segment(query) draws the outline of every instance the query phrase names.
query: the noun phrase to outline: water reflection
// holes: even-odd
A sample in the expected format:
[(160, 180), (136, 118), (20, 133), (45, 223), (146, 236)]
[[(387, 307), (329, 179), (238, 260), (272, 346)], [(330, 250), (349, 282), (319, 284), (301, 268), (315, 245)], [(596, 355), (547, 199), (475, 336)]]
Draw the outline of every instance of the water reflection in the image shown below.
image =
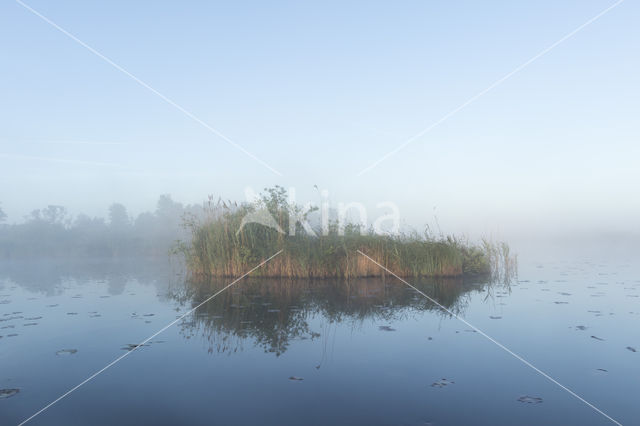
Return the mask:
[(128, 282), (134, 280), (143, 283), (153, 283), (160, 280), (165, 282), (182, 274), (184, 267), (178, 260), (169, 259), (161, 260), (155, 259), (131, 258), (126, 260), (100, 259), (66, 260), (51, 259), (0, 261), (0, 280), (16, 284), (28, 291), (51, 296), (64, 294), (70, 283), (101, 282), (106, 284), (106, 292), (110, 295), (115, 296), (123, 293)]
[[(213, 353), (232, 353), (240, 350), (248, 341), (277, 356), (285, 352), (293, 341), (319, 338), (323, 333), (319, 330), (313, 330), (310, 324), (313, 318), (322, 317), (329, 323), (348, 323), (355, 329), (365, 320), (380, 322), (380, 331), (395, 331), (386, 324), (407, 319), (427, 311), (432, 311), (443, 316), (450, 316), (435, 304), (409, 287), (395, 281), (376, 278), (364, 278), (347, 282), (331, 280), (296, 280), (252, 279), (239, 283), (202, 306), (191, 316), (180, 324), (182, 334), (187, 338), (201, 336), (209, 343), (208, 352)], [(464, 313), (473, 293), (485, 293), (491, 298), (497, 286), (501, 294), (507, 292), (510, 285), (451, 278), (415, 280), (416, 287), (457, 315)], [(195, 307), (226, 285), (224, 281), (216, 280), (205, 284), (189, 282), (170, 293), (170, 297), (185, 307)]]
[[(188, 423), (253, 424), (315, 424), (556, 424), (559, 410), (570, 414), (577, 424), (596, 424), (598, 417), (553, 385), (456, 321), (447, 319), (448, 314), (395, 279), (363, 279), (349, 282), (257, 280), (244, 279), (177, 324), (167, 329), (74, 396), (83, 408), (69, 399), (47, 412), (42, 424), (125, 424), (183, 422), (188, 412)], [(149, 264), (135, 258), (129, 263), (120, 262), (64, 264), (50, 262), (0, 264), (0, 424), (16, 424), (50, 401), (192, 309), (231, 281), (226, 280), (200, 285), (184, 281), (172, 264)], [(544, 263), (544, 269), (532, 261), (523, 270), (522, 279), (509, 286), (474, 280), (409, 280), (416, 287), (545, 370), (551, 371), (626, 424), (637, 418), (638, 381), (640, 346), (638, 297), (640, 269), (600, 263)], [(168, 383), (185, 392), (166, 392)], [(138, 417), (151, 400), (153, 409)], [(116, 406), (131, 407), (130, 411), (112, 409)]]

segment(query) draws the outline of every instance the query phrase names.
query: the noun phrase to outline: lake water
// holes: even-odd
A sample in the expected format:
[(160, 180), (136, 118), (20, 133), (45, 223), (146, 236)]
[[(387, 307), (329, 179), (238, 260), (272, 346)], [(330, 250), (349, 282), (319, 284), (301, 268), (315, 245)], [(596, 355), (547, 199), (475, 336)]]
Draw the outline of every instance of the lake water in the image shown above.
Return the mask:
[[(363, 279), (344, 283), (244, 279), (156, 337), (29, 422), (34, 425), (213, 425), (317, 425), (338, 424), (361, 425), (604, 425), (613, 423), (396, 279)], [(231, 279), (197, 286), (184, 281), (180, 266), (142, 261), (123, 263), (96, 262), (64, 263), (39, 261), (0, 263), (0, 390), (0, 425), (17, 424), (207, 298)], [(544, 261), (520, 257), (518, 278), (509, 285), (471, 280), (408, 280), (414, 285), (623, 424), (640, 424), (640, 267), (630, 261), (590, 258)]]

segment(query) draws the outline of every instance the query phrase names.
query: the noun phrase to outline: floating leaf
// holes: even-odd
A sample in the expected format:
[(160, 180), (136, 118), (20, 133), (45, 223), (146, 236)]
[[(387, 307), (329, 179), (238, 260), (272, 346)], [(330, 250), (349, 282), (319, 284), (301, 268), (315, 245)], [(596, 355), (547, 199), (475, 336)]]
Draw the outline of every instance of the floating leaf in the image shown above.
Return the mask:
[(8, 398), (13, 396), (20, 392), (20, 390), (18, 389), (0, 389), (0, 399), (4, 398)]
[(518, 400), (519, 402), (532, 404), (538, 404), (543, 402), (543, 399), (539, 397), (526, 396), (522, 396), (518, 398)]
[(453, 381), (449, 380), (445, 378), (443, 378), (431, 384), (432, 387), (436, 387), (440, 388), (456, 383)]

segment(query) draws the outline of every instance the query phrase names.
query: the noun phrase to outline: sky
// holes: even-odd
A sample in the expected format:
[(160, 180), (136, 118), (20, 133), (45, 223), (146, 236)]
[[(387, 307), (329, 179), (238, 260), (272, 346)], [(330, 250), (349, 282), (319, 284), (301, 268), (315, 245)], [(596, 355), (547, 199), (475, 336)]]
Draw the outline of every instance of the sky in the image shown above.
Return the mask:
[[(53, 204), (66, 206), (72, 212), (103, 216), (112, 202), (123, 202), (133, 214), (152, 209), (160, 193), (185, 203), (201, 203), (209, 194), (242, 201), (247, 187), (256, 191), (276, 184), (294, 189), (300, 202), (320, 202), (315, 186), (328, 191), (330, 202), (362, 202), (373, 217), (384, 212), (375, 205), (389, 200), (397, 205), (405, 225), (420, 229), (436, 220), (445, 232), (477, 235), (532, 235), (562, 231), (635, 233), (640, 231), (639, 113), (640, 109), (639, 3), (626, 0), (554, 47), (555, 43), (612, 5), (615, 1), (478, 2), (474, 1), (170, 2), (102, 2), (25, 0), (25, 4), (90, 47), (94, 53), (16, 1), (0, 3), (0, 204), (11, 222), (18, 222), (31, 210)], [(360, 172), (436, 122), (436, 126), (364, 173)]]

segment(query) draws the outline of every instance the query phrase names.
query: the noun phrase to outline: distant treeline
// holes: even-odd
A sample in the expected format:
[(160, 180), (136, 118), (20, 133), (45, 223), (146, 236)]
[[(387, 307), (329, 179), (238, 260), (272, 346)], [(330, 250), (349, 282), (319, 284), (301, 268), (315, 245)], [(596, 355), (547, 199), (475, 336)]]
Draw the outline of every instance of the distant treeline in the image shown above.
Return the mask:
[(188, 236), (181, 225), (185, 215), (196, 216), (202, 211), (202, 206), (185, 206), (172, 200), (169, 195), (161, 195), (154, 212), (143, 212), (136, 217), (131, 216), (124, 205), (115, 203), (110, 206), (106, 218), (92, 217), (82, 214), (73, 217), (63, 206), (50, 205), (45, 208), (32, 211), (25, 219), (23, 223), (15, 224), (5, 224), (6, 215), (0, 207), (0, 259), (9, 259), (31, 257), (53, 257), (57, 258), (78, 257), (109, 258), (133, 256), (142, 256), (155, 257), (168, 255), (177, 240), (183, 240)]

